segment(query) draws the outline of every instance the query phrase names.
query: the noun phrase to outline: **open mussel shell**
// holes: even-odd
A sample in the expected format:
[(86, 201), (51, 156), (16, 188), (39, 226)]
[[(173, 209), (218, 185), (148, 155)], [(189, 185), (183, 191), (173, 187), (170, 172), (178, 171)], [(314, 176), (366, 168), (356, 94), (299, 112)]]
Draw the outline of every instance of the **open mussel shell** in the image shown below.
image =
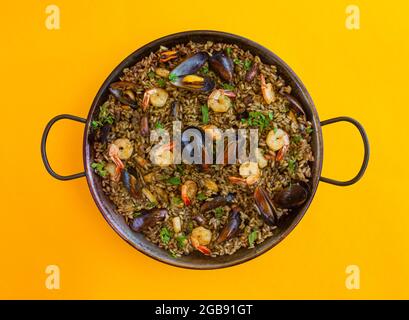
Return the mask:
[(270, 197), (270, 196), (265, 189), (261, 187), (257, 187), (254, 192), (254, 198), (256, 206), (257, 209), (264, 221), (269, 225), (275, 225), (277, 220), (278, 220), (276, 212), (277, 211)]
[(225, 196), (220, 195), (213, 198), (203, 203), (200, 209), (200, 211), (204, 213), (217, 208), (220, 207), (224, 206), (233, 202), (236, 196), (232, 193), (230, 193)]
[(230, 239), (236, 235), (239, 230), (240, 224), (241, 224), (240, 209), (235, 205), (233, 205), (228, 217), (227, 221), (225, 225), (221, 231), (216, 241), (218, 243), (220, 243)]
[(179, 76), (178, 78), (173, 81), (171, 81), (172, 84), (178, 87), (194, 91), (202, 91), (206, 92), (210, 91), (215, 87), (215, 83), (214, 82), (211, 78), (207, 77), (203, 77), (198, 75), (193, 74), (189, 74), (187, 75)]
[(128, 169), (123, 170), (122, 175), (122, 182), (124, 186), (129, 192), (131, 196), (138, 200), (142, 198), (143, 177), (139, 170), (131, 167), (126, 168)]
[(173, 75), (179, 77), (191, 74), (198, 72), (207, 61), (209, 57), (208, 53), (204, 52), (199, 52), (186, 59), (171, 71), (171, 75)]
[(210, 68), (216, 72), (222, 79), (228, 82), (230, 82), (233, 80), (234, 68), (233, 60), (222, 52), (218, 52), (214, 54), (209, 58), (209, 64)]
[(306, 114), (302, 106), (297, 99), (290, 95), (285, 93), (283, 93), (283, 96), (290, 102), (291, 108), (299, 115), (303, 115), (305, 118)]
[(290, 209), (295, 208), (300, 206), (307, 200), (308, 196), (308, 192), (307, 188), (298, 184), (293, 184), (288, 187), (282, 190), (275, 193), (274, 198), (274, 202), (279, 208)]
[(131, 106), (132, 108), (136, 108), (138, 107), (137, 102), (135, 97), (135, 93), (137, 89), (135, 84), (130, 82), (123, 81), (119, 81), (119, 82), (112, 83), (109, 88), (109, 90), (114, 97), (120, 102), (123, 104)]
[(143, 210), (140, 215), (136, 217), (131, 221), (130, 226), (132, 230), (136, 232), (140, 232), (147, 229), (147, 228), (152, 227), (158, 222), (163, 221), (166, 217), (168, 212), (167, 209), (161, 209), (155, 208), (153, 209), (147, 210)]

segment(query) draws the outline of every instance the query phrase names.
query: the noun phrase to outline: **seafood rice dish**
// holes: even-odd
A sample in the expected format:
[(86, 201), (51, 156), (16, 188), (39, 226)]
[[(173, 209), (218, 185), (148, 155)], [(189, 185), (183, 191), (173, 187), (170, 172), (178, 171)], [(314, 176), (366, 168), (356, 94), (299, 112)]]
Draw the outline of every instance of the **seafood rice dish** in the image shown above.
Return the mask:
[[(133, 232), (141, 233), (150, 241), (177, 257), (192, 254), (202, 254), (212, 257), (233, 253), (240, 249), (253, 248), (278, 232), (281, 222), (288, 215), (294, 214), (310, 195), (311, 164), (314, 160), (311, 144), (312, 125), (308, 120), (301, 104), (291, 94), (291, 88), (280, 76), (275, 66), (263, 63), (259, 57), (232, 44), (211, 42), (201, 43), (190, 42), (169, 48), (162, 47), (123, 71), (119, 81), (110, 84), (108, 98), (97, 110), (91, 122), (93, 153), (92, 169), (100, 176), (104, 193), (114, 204), (118, 215), (122, 215)], [(251, 143), (240, 144), (240, 138), (248, 139), (250, 135), (253, 139)]]

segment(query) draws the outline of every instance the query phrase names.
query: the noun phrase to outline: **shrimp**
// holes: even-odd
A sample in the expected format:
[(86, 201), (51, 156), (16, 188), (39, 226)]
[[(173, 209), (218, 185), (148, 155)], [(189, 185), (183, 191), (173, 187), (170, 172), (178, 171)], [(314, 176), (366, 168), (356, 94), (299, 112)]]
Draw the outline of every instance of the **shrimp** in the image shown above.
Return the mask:
[(162, 167), (167, 166), (168, 166), (174, 163), (174, 155), (172, 151), (174, 146), (174, 142), (170, 142), (161, 146), (159, 146), (159, 148), (154, 151), (153, 156), (151, 159), (152, 163), (153, 163)]
[(113, 143), (113, 144), (110, 145), (109, 150), (109, 156), (110, 158), (114, 163), (116, 167), (115, 169), (115, 173), (112, 177), (112, 180), (118, 182), (121, 176), (121, 173), (122, 171), (125, 167), (123, 163), (119, 157), (119, 149), (117, 145)]
[(155, 88), (145, 91), (143, 98), (142, 105), (143, 112), (144, 111), (146, 111), (149, 105), (149, 102), (152, 106), (157, 107), (162, 107), (165, 105), (169, 95), (166, 90), (159, 88)]
[(276, 158), (277, 161), (281, 161), (284, 157), (288, 150), (289, 149), (290, 141), (289, 137), (287, 133), (281, 129), (276, 129), (278, 130), (273, 130), (269, 131), (269, 132), (266, 139), (266, 143), (269, 148), (273, 151), (278, 151)]
[(236, 96), (234, 92), (226, 90), (220, 89), (216, 89), (209, 95), (208, 100), (208, 106), (215, 112), (221, 113), (226, 112), (231, 108), (232, 104), (232, 102), (230, 98), (234, 98)]
[(182, 185), (181, 190), (181, 197), (185, 205), (188, 206), (192, 203), (192, 201), (195, 197), (198, 189), (197, 186), (197, 185), (194, 181), (190, 180), (188, 180)]
[(239, 169), (239, 173), (241, 177), (235, 177), (233, 176), (229, 177), (230, 182), (237, 184), (245, 185), (249, 186), (254, 184), (258, 182), (261, 176), (261, 171), (257, 162), (252, 162), (248, 161), (241, 164)]
[(165, 51), (160, 53), (160, 62), (166, 62), (177, 58), (178, 57), (178, 53), (177, 51), (169, 50), (170, 51)]
[(191, 234), (190, 237), (191, 242), (193, 247), (202, 253), (206, 255), (208, 255), (212, 252), (207, 248), (207, 246), (210, 242), (212, 237), (212, 235), (211, 231), (201, 226), (200, 226), (193, 229)]
[(261, 88), (261, 89), (263, 96), (264, 99), (267, 104), (271, 104), (275, 99), (275, 95), (272, 84), (270, 83), (266, 83), (265, 79), (263, 74), (260, 74)]

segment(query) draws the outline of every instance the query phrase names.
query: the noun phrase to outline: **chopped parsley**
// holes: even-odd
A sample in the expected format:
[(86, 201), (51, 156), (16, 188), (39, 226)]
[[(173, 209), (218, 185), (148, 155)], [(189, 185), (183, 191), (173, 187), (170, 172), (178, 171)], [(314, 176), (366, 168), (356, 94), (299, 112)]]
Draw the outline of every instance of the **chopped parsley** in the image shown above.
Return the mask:
[(197, 199), (201, 201), (208, 199), (207, 198), (205, 194), (203, 193), (198, 193), (197, 195)]
[(244, 68), (245, 70), (249, 70), (251, 68), (252, 64), (253, 63), (249, 60), (245, 60), (244, 63)]
[(203, 66), (201, 69), (201, 71), (203, 74), (207, 74), (209, 72), (209, 68), (207, 66)]
[(295, 171), (297, 162), (295, 158), (292, 158), (288, 160), (288, 168), (289, 172), (293, 174)]
[(153, 71), (149, 71), (151, 72), (148, 72), (148, 76), (151, 80), (152, 79), (155, 77), (155, 73)]
[(171, 238), (171, 233), (167, 227), (163, 227), (160, 231), (160, 236), (161, 240), (164, 244), (168, 244)]
[(267, 116), (261, 112), (257, 111), (253, 111), (255, 112), (250, 112), (249, 115), (248, 119), (242, 119), (242, 122), (246, 122), (251, 126), (257, 126), (262, 130), (268, 127), (274, 115), (270, 112)]
[(177, 177), (175, 176), (170, 178), (167, 180), (167, 184), (168, 183), (172, 185), (180, 185), (181, 183), (180, 177)]
[(236, 58), (232, 60), (234, 61), (233, 62), (237, 65), (242, 65), (243, 63), (240, 59)]
[(172, 203), (175, 205), (180, 205), (182, 203), (182, 199), (179, 197), (173, 197), (172, 199)]
[(302, 139), (301, 135), (294, 135), (296, 136), (292, 136), (292, 141), (298, 144)]
[(103, 177), (105, 177), (107, 175), (107, 171), (105, 169), (105, 162), (103, 161), (101, 162), (95, 162), (91, 164), (91, 167), (95, 170), (97, 174)]
[(311, 127), (307, 127), (309, 128), (305, 128), (307, 129), (305, 130), (307, 134), (311, 134), (312, 133), (314, 129)]
[(160, 86), (162, 88), (166, 86), (166, 84), (165, 80), (161, 78), (162, 79), (158, 79), (157, 82), (158, 86)]
[(201, 108), (202, 116), (202, 120), (203, 124), (207, 124), (209, 121), (209, 112), (208, 107), (205, 103), (204, 106), (203, 104)]
[(226, 47), (226, 52), (228, 56), (231, 56), (232, 49), (229, 47), (227, 49)]
[(95, 129), (96, 129), (103, 126), (105, 124), (111, 124), (114, 122), (114, 118), (108, 109), (109, 105), (109, 102), (107, 101), (102, 105), (101, 104), (99, 112), (98, 116), (98, 119), (91, 122), (91, 126)]
[(169, 77), (169, 81), (173, 82), (177, 80), (177, 78), (178, 78), (176, 74), (170, 73), (168, 79)]
[(215, 216), (218, 220), (219, 219), (224, 215), (224, 209), (221, 207), (219, 207), (215, 209)]
[(159, 121), (158, 120), (155, 124), (155, 128), (158, 129), (163, 129), (164, 128), (163, 124)]
[(222, 85), (225, 90), (234, 90), (235, 87), (233, 85), (225, 83), (222, 84)]
[(177, 239), (177, 244), (179, 248), (184, 248), (186, 246), (187, 242), (187, 237), (185, 235), (181, 234), (182, 235), (177, 236), (176, 241)]
[(256, 232), (255, 230), (251, 232), (248, 236), (248, 238), (249, 246), (253, 246), (255, 241), (257, 238), (257, 230)]

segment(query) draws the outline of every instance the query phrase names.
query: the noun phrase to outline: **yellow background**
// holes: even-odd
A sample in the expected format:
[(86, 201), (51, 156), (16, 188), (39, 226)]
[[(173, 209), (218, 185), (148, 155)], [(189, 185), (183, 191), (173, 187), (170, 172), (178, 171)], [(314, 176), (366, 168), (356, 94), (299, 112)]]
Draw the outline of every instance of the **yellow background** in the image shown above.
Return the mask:
[[(409, 1), (212, 1), (56, 1), (7, 1), (2, 4), (0, 24), (1, 48), (1, 152), (0, 298), (40, 298), (51, 299), (74, 298), (194, 299), (199, 298), (340, 298), (345, 299), (378, 298), (409, 298), (408, 119)], [(143, 255), (121, 240), (104, 220), (94, 204), (84, 178), (68, 182), (57, 181), (46, 173), (40, 158), (40, 138), (46, 122), (56, 114), (67, 113), (85, 117), (96, 93), (105, 78), (122, 59), (137, 48), (154, 39), (175, 32), (194, 29), (209, 29), (227, 31), (247, 37), (271, 49), (292, 67), (307, 87), (316, 104), (321, 120), (341, 115), (357, 118), (366, 128), (371, 144), (370, 164), (364, 178), (354, 186), (342, 188), (321, 183), (309, 211), (296, 229), (278, 246), (261, 257), (239, 266), (216, 271), (191, 271), (168, 266)], [(359, 133), (347, 124), (338, 124), (323, 128), (325, 147), (324, 176), (343, 179), (350, 178), (359, 168), (363, 152)], [(82, 125), (64, 120), (54, 127), (50, 135), (48, 149), (53, 168), (63, 174), (82, 171)], [(359, 5), (361, 12), (361, 29), (353, 32), (345, 28), (345, 7), (351, 3)], [(45, 7), (52, 2), (61, 9), (61, 30), (50, 31), (45, 28)], [(61, 290), (50, 291), (45, 288), (45, 267), (52, 264), (59, 265), (61, 272)], [(349, 290), (345, 288), (346, 266), (357, 264), (361, 271), (361, 290)]]

